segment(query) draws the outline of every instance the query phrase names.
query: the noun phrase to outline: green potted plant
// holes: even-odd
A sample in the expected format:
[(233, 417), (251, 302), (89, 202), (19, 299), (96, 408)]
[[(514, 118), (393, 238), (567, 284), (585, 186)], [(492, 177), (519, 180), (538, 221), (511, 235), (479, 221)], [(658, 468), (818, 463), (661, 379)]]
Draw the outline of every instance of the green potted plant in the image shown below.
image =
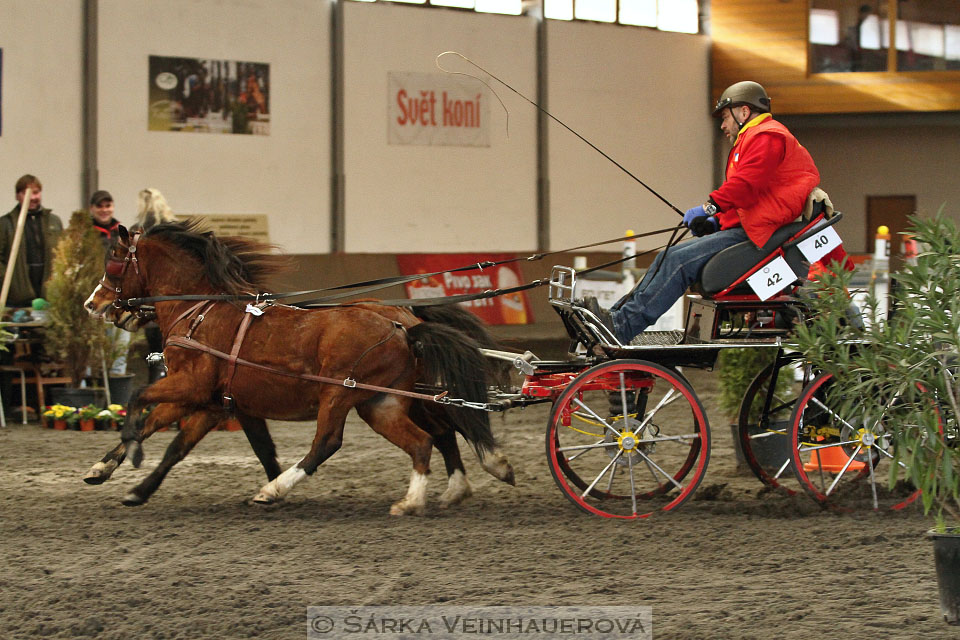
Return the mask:
[[(72, 387), (79, 388), (92, 364), (98, 364), (106, 342), (106, 326), (102, 320), (92, 317), (84, 308), (83, 303), (97, 285), (103, 273), (104, 249), (92, 226), (90, 215), (85, 211), (76, 211), (72, 215), (68, 226), (55, 249), (50, 278), (47, 285), (49, 308), (45, 344), (50, 354), (64, 363), (67, 372), (72, 380)], [(88, 404), (94, 402), (92, 393), (74, 404)]]
[(82, 407), (78, 410), (79, 423), (81, 431), (91, 431), (95, 430), (96, 424), (96, 419), (101, 410), (100, 408), (93, 404), (89, 404)]
[[(887, 480), (891, 487), (905, 479), (921, 490), (922, 510), (934, 518), (933, 538), (943, 614), (950, 624), (957, 624), (960, 613), (960, 444), (957, 421), (960, 416), (960, 229), (940, 212), (932, 219), (912, 217), (910, 233), (923, 248), (914, 262), (894, 275), (896, 283), (889, 300), (893, 310), (889, 317), (860, 328), (836, 320), (844, 317), (850, 273), (824, 276), (816, 298), (811, 301), (809, 321), (796, 329), (796, 342), (815, 366), (834, 376), (834, 399), (827, 403), (841, 411), (853, 406), (867, 428), (882, 421), (893, 452)], [(867, 304), (871, 318), (878, 304), (872, 295)]]
[(117, 430), (121, 428), (126, 415), (126, 411), (123, 406), (114, 403), (109, 405), (104, 409), (100, 410), (96, 417), (99, 428), (107, 430)]
[(71, 415), (75, 414), (76, 410), (72, 407), (61, 404), (56, 404), (47, 408), (44, 413), (44, 416), (48, 421), (53, 429), (60, 430), (66, 430), (69, 425)]

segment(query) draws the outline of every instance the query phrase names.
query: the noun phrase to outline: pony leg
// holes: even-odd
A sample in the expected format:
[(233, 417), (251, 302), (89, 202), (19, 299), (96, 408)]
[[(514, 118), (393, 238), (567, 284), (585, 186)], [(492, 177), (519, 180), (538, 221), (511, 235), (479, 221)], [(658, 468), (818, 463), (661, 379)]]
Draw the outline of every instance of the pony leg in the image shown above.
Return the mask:
[[(110, 478), (112, 474), (126, 458), (128, 449), (127, 444), (122, 442), (106, 454), (98, 463), (94, 464), (83, 478), (84, 482), (91, 484), (101, 484)], [(170, 424), (186, 413), (187, 409), (179, 405), (173, 405), (166, 402), (157, 406), (151, 413), (143, 427), (138, 433), (136, 441), (141, 442), (157, 431), (161, 426)], [(142, 447), (138, 447), (137, 451), (142, 457)]]
[(265, 484), (253, 498), (253, 502), (261, 504), (270, 504), (283, 500), (293, 487), (309, 475), (313, 474), (319, 465), (339, 450), (342, 445), (343, 430), (347, 414), (352, 406), (346, 399), (343, 392), (338, 388), (324, 387), (319, 394), (319, 404), (321, 408), (317, 421), (317, 431), (310, 450), (307, 455), (295, 465), (289, 468)]
[(391, 506), (390, 515), (423, 515), (425, 510), (427, 478), (433, 442), (432, 437), (408, 418), (409, 404), (394, 397), (377, 396), (372, 399), (356, 407), (360, 416), (372, 429), (403, 450), (411, 457), (413, 464), (410, 483), (406, 497)]
[(237, 412), (236, 417), (240, 423), (251, 446), (261, 463), (269, 480), (275, 479), (281, 472), (280, 464), (277, 459), (275, 445), (267, 428), (265, 419), (257, 418)]
[(156, 490), (172, 467), (185, 457), (194, 446), (215, 426), (219, 423), (221, 417), (221, 411), (198, 410), (182, 421), (180, 431), (166, 450), (163, 460), (145, 479), (123, 498), (122, 503), (127, 506), (135, 506), (145, 503)]
[(434, 435), (434, 444), (443, 457), (448, 477), (448, 486), (439, 499), (439, 504), (443, 509), (460, 503), (467, 498), (472, 495), (472, 489), (467, 479), (465, 469), (462, 461), (454, 432), (447, 430)]

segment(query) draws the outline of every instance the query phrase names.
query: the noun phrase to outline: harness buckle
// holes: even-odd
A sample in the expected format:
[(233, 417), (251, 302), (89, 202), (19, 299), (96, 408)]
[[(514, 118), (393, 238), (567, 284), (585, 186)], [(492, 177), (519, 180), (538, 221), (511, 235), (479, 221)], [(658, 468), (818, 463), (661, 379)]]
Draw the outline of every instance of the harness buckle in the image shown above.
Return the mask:
[(222, 404), (223, 408), (227, 411), (233, 411), (234, 407), (234, 400), (232, 396), (226, 394), (222, 396)]
[(357, 383), (355, 379), (349, 377), (345, 379), (344, 379), (342, 383), (344, 387), (353, 388), (357, 387)]

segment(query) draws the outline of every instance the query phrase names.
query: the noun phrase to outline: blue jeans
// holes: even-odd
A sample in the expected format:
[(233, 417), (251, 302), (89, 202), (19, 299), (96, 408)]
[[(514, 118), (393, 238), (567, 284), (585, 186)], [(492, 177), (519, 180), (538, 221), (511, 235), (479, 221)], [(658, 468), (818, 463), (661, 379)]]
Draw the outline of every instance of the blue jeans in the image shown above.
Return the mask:
[(658, 255), (640, 283), (630, 292), (613, 305), (611, 312), (616, 336), (622, 343), (626, 344), (653, 323), (673, 305), (698, 278), (702, 268), (711, 257), (726, 248), (747, 240), (747, 236), (742, 227), (735, 227), (681, 243)]

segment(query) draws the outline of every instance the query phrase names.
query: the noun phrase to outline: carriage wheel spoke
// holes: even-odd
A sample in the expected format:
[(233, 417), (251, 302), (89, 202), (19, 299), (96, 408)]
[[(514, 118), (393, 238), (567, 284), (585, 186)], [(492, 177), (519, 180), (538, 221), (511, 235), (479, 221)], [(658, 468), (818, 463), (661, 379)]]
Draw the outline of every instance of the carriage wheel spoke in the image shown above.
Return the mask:
[(676, 389), (671, 388), (658, 403), (654, 408), (647, 412), (641, 425), (637, 428), (637, 433), (642, 433), (646, 428), (648, 424), (653, 418), (659, 410), (681, 398), (683, 396)]
[[(611, 446), (618, 446), (618, 441), (613, 441), (609, 442), (601, 441), (593, 444), (579, 445), (573, 445), (556, 449), (560, 452), (575, 451), (581, 451), (580, 455), (587, 450), (610, 447)], [(567, 459), (568, 461), (577, 458), (575, 456)]]
[(870, 452), (871, 447), (867, 447), (867, 464), (869, 472), (869, 479), (871, 487), (873, 504), (874, 511), (879, 509), (879, 508), (876, 484), (876, 479), (874, 471), (873, 458), (871, 451)]
[(627, 456), (630, 481), (630, 489), (632, 504), (632, 513), (636, 516), (637, 510), (637, 501), (633, 467), (633, 455)]
[(623, 453), (622, 448), (611, 460), (603, 470), (602, 470), (581, 495), (581, 497), (586, 497), (607, 472), (609, 470), (614, 467)]
[[(683, 489), (683, 485), (678, 482), (675, 478), (666, 472), (643, 452), (639, 450), (635, 450), (643, 459), (679, 489)], [(659, 481), (654, 475), (654, 480), (659, 483)]]
[(588, 406), (579, 399), (580, 398), (573, 398), (573, 402), (588, 413), (593, 419), (597, 421), (614, 434), (619, 437), (620, 432), (610, 425), (605, 419), (601, 417)]
[[(824, 494), (829, 496), (843, 476), (856, 457), (862, 449), (862, 445), (858, 445), (853, 454), (848, 459), (827, 490)], [(868, 464), (870, 468), (872, 474), (872, 464)], [(822, 464), (821, 469), (822, 471)]]
[(749, 440), (753, 440), (765, 438), (777, 435), (786, 435), (786, 429), (772, 429), (757, 434), (753, 434), (749, 436)]
[(784, 471), (789, 467), (791, 460), (789, 456), (785, 461), (773, 477), (778, 480), (779, 480)]
[(802, 445), (798, 448), (800, 452), (806, 452), (833, 447), (851, 445), (859, 445), (860, 443), (857, 439), (852, 441), (844, 441), (818, 445)]
[[(880, 447), (876, 447), (876, 450), (881, 454), (892, 460), (895, 456), (884, 449)], [(909, 466), (902, 461), (898, 460), (897, 463), (901, 468), (905, 469), (909, 469)]]

